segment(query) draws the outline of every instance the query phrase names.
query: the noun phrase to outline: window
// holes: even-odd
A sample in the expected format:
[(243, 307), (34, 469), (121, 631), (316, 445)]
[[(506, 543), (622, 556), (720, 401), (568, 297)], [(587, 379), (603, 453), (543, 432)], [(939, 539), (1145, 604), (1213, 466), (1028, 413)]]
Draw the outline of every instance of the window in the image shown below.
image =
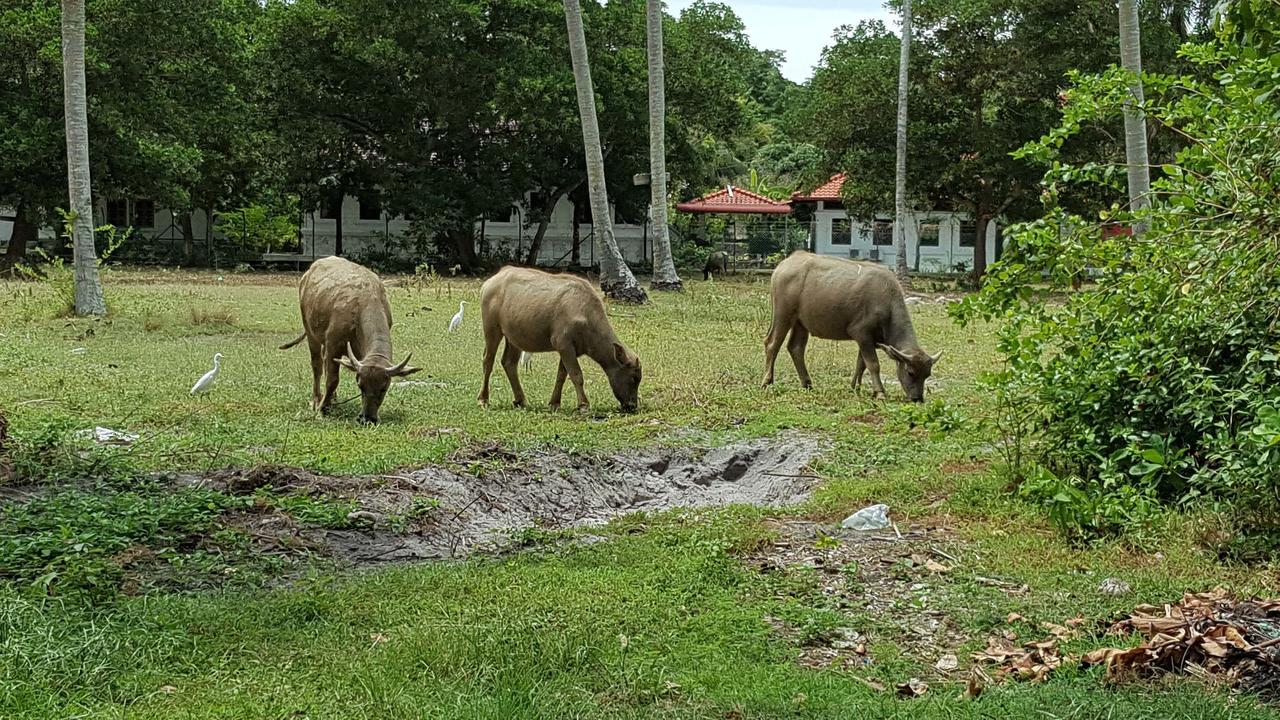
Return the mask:
[(939, 247), (940, 227), (937, 222), (926, 222), (920, 226), (918, 240), (920, 246), (925, 247)]
[(380, 200), (376, 195), (367, 195), (359, 198), (359, 220), (380, 220), (382, 215), (382, 210)]
[(974, 247), (976, 242), (977, 230), (976, 222), (972, 221), (963, 221), (960, 225), (959, 245), (962, 247)]
[(880, 246), (889, 246), (893, 244), (893, 224), (887, 220), (875, 220), (873, 228), (873, 245)]
[(851, 221), (847, 218), (833, 218), (831, 226), (831, 245), (842, 245), (846, 246), (851, 245), (852, 233)]
[(134, 225), (139, 228), (153, 228), (156, 213), (154, 201), (149, 199), (137, 199), (134, 203)]
[(126, 227), (129, 225), (128, 208), (128, 201), (124, 199), (118, 199), (116, 200), (108, 200), (106, 204), (106, 216), (107, 224), (118, 227)]

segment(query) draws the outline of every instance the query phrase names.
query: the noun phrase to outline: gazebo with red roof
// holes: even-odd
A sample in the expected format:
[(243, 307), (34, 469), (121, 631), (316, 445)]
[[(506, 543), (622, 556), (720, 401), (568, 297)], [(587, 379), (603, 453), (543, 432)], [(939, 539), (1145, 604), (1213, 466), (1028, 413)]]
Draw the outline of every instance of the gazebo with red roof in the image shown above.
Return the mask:
[[(786, 247), (786, 240), (795, 228), (791, 215), (792, 207), (790, 202), (776, 200), (755, 192), (730, 185), (677, 205), (676, 211), (702, 216), (725, 215), (732, 217), (718, 241), (708, 238), (730, 253), (735, 267), (738, 262), (738, 245), (741, 240), (746, 242), (748, 254), (755, 256), (759, 260), (774, 253), (780, 247)], [(742, 228), (739, 224), (739, 217), (748, 216)]]
[(754, 192), (728, 185), (724, 188), (714, 191), (696, 199), (676, 205), (676, 209), (682, 212), (712, 214), (744, 214), (787, 215), (791, 213), (791, 205), (787, 202), (776, 201)]

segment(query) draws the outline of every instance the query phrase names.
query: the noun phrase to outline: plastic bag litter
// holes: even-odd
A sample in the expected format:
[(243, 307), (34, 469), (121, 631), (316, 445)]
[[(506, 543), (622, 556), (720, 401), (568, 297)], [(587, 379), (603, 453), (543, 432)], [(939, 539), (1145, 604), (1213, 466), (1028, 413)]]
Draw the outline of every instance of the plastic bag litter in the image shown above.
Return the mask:
[(94, 428), (81, 430), (75, 434), (78, 439), (91, 440), (100, 445), (128, 445), (138, 440), (138, 436), (134, 434), (120, 431), (109, 428), (99, 426)]
[(890, 527), (890, 521), (888, 517), (888, 506), (884, 504), (876, 504), (862, 509), (846, 518), (841, 524), (842, 528), (864, 531), (869, 530), (878, 530)]

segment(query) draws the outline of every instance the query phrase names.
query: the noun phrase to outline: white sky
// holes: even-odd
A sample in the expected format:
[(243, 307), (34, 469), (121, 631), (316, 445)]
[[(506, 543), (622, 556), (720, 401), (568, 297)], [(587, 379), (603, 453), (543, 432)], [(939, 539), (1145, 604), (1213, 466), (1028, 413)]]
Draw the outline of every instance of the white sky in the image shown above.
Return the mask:
[[(801, 84), (809, 79), (824, 47), (829, 44), (833, 31), (841, 25), (852, 25), (864, 19), (879, 18), (891, 29), (896, 30), (898, 19), (883, 6), (883, 0), (719, 0), (732, 8), (743, 21), (754, 46), (763, 49), (784, 51), (786, 58), (781, 67), (782, 75)], [(693, 4), (693, 0), (665, 0), (669, 14), (678, 16), (683, 9)]]

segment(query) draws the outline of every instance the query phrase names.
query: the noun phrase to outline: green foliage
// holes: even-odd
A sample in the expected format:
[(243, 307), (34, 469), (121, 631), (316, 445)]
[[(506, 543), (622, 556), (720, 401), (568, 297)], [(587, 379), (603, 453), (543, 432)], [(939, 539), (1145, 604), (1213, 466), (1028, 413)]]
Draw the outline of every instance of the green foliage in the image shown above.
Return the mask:
[[(1031, 439), (1032, 466), (1018, 468), (1029, 478), (1022, 494), (1049, 507), (1053, 518), (1076, 535), (1089, 536), (1142, 526), (1158, 503), (1206, 503), (1233, 511), (1238, 531), (1273, 536), (1280, 530), (1280, 455), (1274, 451), (1280, 388), (1280, 229), (1277, 200), (1280, 196), (1280, 125), (1271, 109), (1254, 101), (1259, 84), (1278, 85), (1271, 61), (1228, 41), (1184, 47), (1184, 57), (1217, 73), (1211, 80), (1153, 74), (1145, 78), (1148, 118), (1182, 136), (1185, 145), (1152, 183), (1157, 199), (1148, 216), (1150, 231), (1139, 238), (1105, 231), (1098, 223), (1052, 205), (1075, 186), (1092, 185), (1122, 196), (1123, 169), (1096, 163), (1078, 165), (1063, 161), (1060, 148), (1089, 124), (1117, 117), (1128, 94), (1122, 72), (1077, 77), (1061, 126), (1020, 153), (1051, 165), (1044, 182), (1050, 213), (1010, 234), (1006, 259), (994, 270), (981, 294), (958, 306), (960, 319), (1004, 318), (999, 345), (1008, 363), (990, 382), (1001, 401), (1005, 431), (1012, 439)], [(1063, 296), (1049, 293), (1086, 277), (1096, 277), (1096, 288)], [(1137, 219), (1114, 210), (1102, 213), (1102, 221), (1129, 223)]]
[(274, 251), (279, 252), (298, 247), (298, 227), (300, 215), (297, 195), (288, 195), (275, 203), (257, 203), (217, 214), (214, 229), (244, 249), (260, 252)]
[(211, 531), (222, 510), (240, 501), (212, 491), (193, 489), (179, 491), (147, 486), (126, 490), (100, 485), (89, 490), (67, 489), (34, 498), (23, 504), (11, 504), (3, 508), (4, 523), (0, 525), (0, 579), (44, 594), (75, 597), (93, 601), (109, 599), (118, 592), (127, 550), (140, 547), (167, 563), (190, 553), (195, 549), (184, 545), (187, 538)]
[[(18, 276), (28, 280), (46, 284), (53, 290), (56, 301), (56, 315), (62, 317), (74, 314), (75, 304), (75, 278), (74, 269), (62, 256), (50, 254), (42, 248), (36, 247), (30, 254), (37, 259), (38, 264), (18, 264), (14, 269)], [(118, 235), (115, 226), (106, 225), (94, 229), (95, 239), (105, 241), (105, 247), (98, 252), (96, 262), (100, 268), (125, 240), (127, 235)], [(70, 239), (73, 231), (74, 214), (60, 208), (57, 210), (63, 221), (64, 238)]]

